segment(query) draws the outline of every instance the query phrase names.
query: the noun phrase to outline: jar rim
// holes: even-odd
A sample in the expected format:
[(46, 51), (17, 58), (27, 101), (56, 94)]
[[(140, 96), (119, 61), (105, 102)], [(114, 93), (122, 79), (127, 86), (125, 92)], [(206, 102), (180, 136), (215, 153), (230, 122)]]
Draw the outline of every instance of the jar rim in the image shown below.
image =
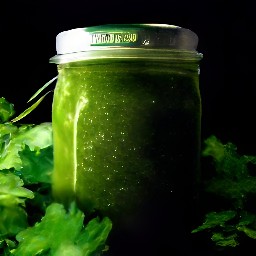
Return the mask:
[(124, 48), (99, 48), (94, 51), (87, 51), (83, 52), (73, 53), (58, 55), (53, 56), (48, 62), (58, 64), (63, 64), (67, 63), (87, 60), (108, 59), (115, 59), (130, 60), (135, 59), (140, 60), (144, 59), (144, 60), (167, 61), (189, 61), (198, 62), (203, 58), (203, 54), (199, 53), (196, 51), (173, 50), (171, 49), (168, 50), (164, 49), (153, 49), (131, 48), (130, 49)]

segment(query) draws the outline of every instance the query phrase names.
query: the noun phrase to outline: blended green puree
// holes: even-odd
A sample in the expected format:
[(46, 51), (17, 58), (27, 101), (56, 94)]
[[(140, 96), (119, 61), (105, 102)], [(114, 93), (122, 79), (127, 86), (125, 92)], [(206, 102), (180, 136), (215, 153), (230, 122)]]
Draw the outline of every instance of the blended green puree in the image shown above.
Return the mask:
[(54, 95), (53, 109), (54, 161), (53, 193), (57, 200), (68, 203), (75, 198), (81, 208), (88, 214), (98, 214), (102, 216), (109, 216), (113, 222), (113, 236), (121, 230), (124, 237), (123, 241), (119, 236), (120, 251), (125, 246), (122, 242), (129, 241), (126, 249), (135, 245), (129, 240), (129, 235), (145, 249), (145, 244), (152, 246), (151, 251), (170, 245), (170, 237), (162, 237), (159, 244), (156, 239), (165, 230), (172, 230), (178, 238), (171, 238), (175, 246), (176, 241), (184, 242), (186, 230), (186, 218), (192, 206), (199, 166), (201, 105), (198, 81), (198, 60), (186, 61), (179, 60), (175, 61), (133, 59), (127, 60), (109, 59), (81, 61), (58, 65), (59, 76)]

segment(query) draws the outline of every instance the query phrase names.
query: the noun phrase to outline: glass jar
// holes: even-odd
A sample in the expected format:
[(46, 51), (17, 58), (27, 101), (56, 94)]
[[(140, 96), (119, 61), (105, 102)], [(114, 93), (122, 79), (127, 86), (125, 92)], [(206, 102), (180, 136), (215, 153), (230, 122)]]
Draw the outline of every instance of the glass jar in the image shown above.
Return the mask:
[(167, 251), (182, 250), (189, 236), (189, 220), (193, 212), (193, 204), (200, 171), (200, 145), (201, 103), (199, 87), (199, 65), (202, 55), (196, 51), (198, 38), (195, 33), (187, 29), (176, 26), (160, 24), (113, 24), (84, 28), (80, 28), (62, 32), (56, 37), (57, 55), (49, 60), (58, 66), (58, 79), (54, 94), (52, 116), (54, 151), (53, 194), (57, 201), (67, 204), (74, 200), (87, 216), (107, 216), (113, 221), (113, 229), (109, 237), (110, 255), (160, 255)]

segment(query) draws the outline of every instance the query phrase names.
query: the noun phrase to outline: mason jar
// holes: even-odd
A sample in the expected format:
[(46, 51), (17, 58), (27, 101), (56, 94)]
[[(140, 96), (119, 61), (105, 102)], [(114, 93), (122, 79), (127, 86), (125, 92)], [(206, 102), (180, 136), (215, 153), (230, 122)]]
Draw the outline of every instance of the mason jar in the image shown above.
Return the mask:
[(199, 86), (199, 63), (203, 55), (197, 52), (198, 36), (191, 30), (176, 26), (164, 24), (112, 24), (106, 25), (72, 29), (58, 34), (56, 40), (57, 54), (49, 60), (57, 65), (58, 77), (53, 99), (52, 116), (54, 151), (53, 196), (58, 201), (67, 205), (74, 200), (87, 216), (108, 216), (112, 221), (113, 227), (109, 237), (109, 255), (180, 255), (174, 252), (182, 252), (190, 236), (190, 226), (200, 173), (200, 148), (201, 102)]

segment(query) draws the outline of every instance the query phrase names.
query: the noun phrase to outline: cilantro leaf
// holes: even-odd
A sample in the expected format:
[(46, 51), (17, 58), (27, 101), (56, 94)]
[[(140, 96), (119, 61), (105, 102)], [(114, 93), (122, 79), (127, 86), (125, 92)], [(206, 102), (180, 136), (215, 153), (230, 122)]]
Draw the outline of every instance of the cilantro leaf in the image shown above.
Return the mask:
[(22, 230), (28, 226), (27, 219), (27, 214), (24, 208), (25, 204), (25, 199), (30, 198), (31, 200), (34, 196), (33, 192), (23, 187), (23, 181), (17, 176), (11, 173), (0, 173), (0, 238), (6, 238), (10, 236), (16, 235), (18, 232)]
[[(24, 125), (17, 128), (10, 124), (4, 125), (6, 124), (1, 124), (0, 131), (3, 130), (2, 134), (5, 136), (2, 136), (2, 149), (0, 155), (1, 156), (0, 161), (0, 170), (9, 169), (13, 168), (17, 170), (21, 169), (22, 165), (22, 161), (19, 155), (20, 151), (24, 150), (27, 145), (31, 151), (38, 151), (42, 149), (46, 148), (52, 145), (52, 132), (51, 123), (43, 123), (38, 125), (32, 126), (34, 125)], [(9, 133), (6, 132), (9, 131)]]
[(224, 211), (220, 212), (211, 212), (206, 215), (205, 222), (200, 226), (192, 231), (192, 233), (195, 233), (202, 230), (207, 229), (213, 228), (217, 226), (224, 226), (226, 222), (232, 219), (236, 216), (236, 212), (234, 211)]
[(19, 154), (22, 164), (22, 169), (15, 171), (15, 174), (19, 175), (23, 180), (25, 184), (51, 183), (51, 177), (53, 166), (53, 147), (52, 145), (37, 151), (32, 151), (26, 146)]
[(214, 136), (211, 136), (204, 141), (206, 146), (202, 153), (203, 156), (210, 157), (214, 164), (215, 170), (214, 176), (204, 183), (206, 184), (205, 191), (213, 193), (217, 196), (224, 198), (232, 204), (228, 204), (230, 209), (218, 212), (213, 211), (207, 214), (206, 215), (204, 223), (191, 231), (194, 233), (206, 230), (211, 231), (212, 234), (211, 239), (218, 246), (229, 246), (234, 247), (239, 245), (239, 232), (242, 232), (251, 238), (256, 239), (256, 213), (247, 208), (248, 202), (249, 201), (256, 196), (256, 175), (249, 169), (249, 164), (253, 165), (256, 164), (256, 156), (242, 155), (242, 156), (237, 153), (237, 147), (231, 142), (224, 144)]
[(0, 122), (5, 122), (9, 120), (15, 113), (14, 109), (14, 105), (10, 103), (3, 97), (1, 97), (0, 100)]
[(84, 213), (77, 208), (75, 204), (72, 204), (68, 212), (64, 208), (63, 204), (53, 203), (47, 207), (45, 216), (42, 218), (41, 222), (36, 223), (34, 226), (20, 232), (16, 237), (17, 241), (19, 241), (19, 246), (13, 251), (13, 255), (18, 256), (27, 256), (45, 253), (44, 255), (52, 255), (56, 256), (58, 255), (91, 256), (105, 249), (105, 241), (109, 232), (110, 232), (112, 226), (111, 221), (107, 218), (105, 218), (101, 221), (97, 218), (90, 221), (84, 229)]

